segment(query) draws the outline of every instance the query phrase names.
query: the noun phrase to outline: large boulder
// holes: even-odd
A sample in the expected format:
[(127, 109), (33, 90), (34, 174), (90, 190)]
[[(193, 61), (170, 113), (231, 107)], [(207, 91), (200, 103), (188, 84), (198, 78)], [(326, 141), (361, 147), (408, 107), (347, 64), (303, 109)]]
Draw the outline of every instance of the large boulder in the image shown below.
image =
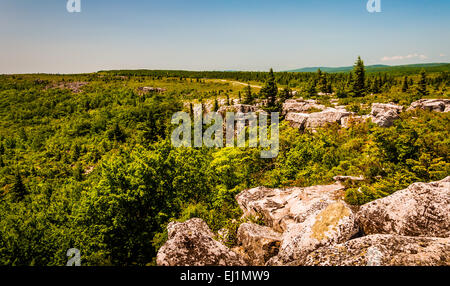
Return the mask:
[(402, 112), (403, 108), (404, 107), (393, 104), (390, 104), (374, 103), (372, 106), (372, 110), (371, 114), (372, 122), (382, 127), (389, 127), (393, 125), (394, 121), (395, 120), (399, 118), (399, 114)]
[(292, 127), (301, 130), (303, 130), (305, 126), (309, 116), (309, 114), (291, 112), (286, 115), (285, 120), (290, 123), (288, 124)]
[(337, 199), (341, 198), (344, 187), (340, 184), (332, 184), (334, 185), (315, 186), (304, 188), (274, 189), (260, 187), (243, 191), (236, 196), (237, 201), (245, 216), (249, 216), (262, 218), (265, 224), (270, 227), (279, 232), (283, 232), (287, 229), (287, 225), (291, 223), (301, 223), (306, 220), (309, 216), (325, 208), (330, 204), (334, 203)]
[(313, 251), (321, 247), (328, 246), (333, 244), (346, 242), (358, 233), (358, 227), (352, 210), (344, 203), (340, 201), (329, 205), (324, 209), (309, 217), (302, 223), (290, 224), (283, 235), (282, 242), (278, 255), (269, 261), (267, 265), (276, 265), (280, 266), (287, 265), (303, 265), (307, 256)]
[(341, 124), (343, 119), (351, 115), (351, 113), (342, 108), (337, 109), (335, 108), (328, 108), (320, 112), (317, 112), (308, 114), (306, 113), (290, 112), (286, 114), (285, 120), (289, 122), (292, 127), (300, 129), (308, 128), (309, 129), (314, 129), (326, 126), (328, 124), (336, 123)]
[(261, 109), (256, 106), (252, 105), (236, 104), (235, 105), (223, 106), (220, 107), (218, 111), (222, 116), (225, 116), (227, 112), (241, 113), (245, 114), (253, 112), (258, 112), (262, 111)]
[(410, 236), (450, 237), (450, 177), (441, 181), (429, 183), (416, 183), (403, 190), (397, 192), (390, 196), (380, 199), (374, 201), (362, 206), (357, 216), (362, 228), (366, 234), (396, 234)]
[(278, 254), (279, 247), (281, 243), (281, 234), (275, 231), (268, 227), (258, 225), (250, 223), (245, 223), (240, 226), (238, 230), (237, 237), (239, 243), (242, 248), (246, 253), (250, 260), (252, 265), (257, 266), (261, 266), (265, 264), (270, 258)]
[(213, 239), (214, 235), (205, 222), (200, 219), (192, 219), (183, 223), (170, 223), (168, 227), (168, 240), (159, 250), (157, 256), (157, 264), (160, 266), (241, 266), (245, 265), (244, 259), (219, 242)]
[(388, 235), (377, 234), (379, 235), (371, 235), (351, 240), (342, 244), (333, 245), (321, 248), (309, 254), (304, 264), (308, 266), (450, 266), (450, 238), (406, 237), (408, 236)]
[(347, 117), (353, 114), (349, 112), (344, 109), (328, 108), (327, 109), (321, 112), (314, 113), (310, 114), (306, 123), (306, 128), (310, 128), (313, 129), (326, 126), (328, 124), (336, 123), (341, 124), (341, 120), (346, 117)]
[(450, 112), (450, 99), (422, 99), (412, 103), (408, 110), (422, 109), (425, 110), (437, 112)]
[(317, 104), (316, 101), (312, 100), (294, 99), (288, 99), (290, 100), (286, 100), (283, 104), (283, 114), (294, 113), (305, 113), (310, 111), (311, 110), (324, 110), (326, 107), (323, 105)]

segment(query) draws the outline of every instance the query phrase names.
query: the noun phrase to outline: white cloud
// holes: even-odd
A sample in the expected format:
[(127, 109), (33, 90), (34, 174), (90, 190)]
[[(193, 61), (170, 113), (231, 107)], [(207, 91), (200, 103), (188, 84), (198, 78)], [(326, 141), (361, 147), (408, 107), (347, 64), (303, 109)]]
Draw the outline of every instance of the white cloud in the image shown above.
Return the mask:
[(445, 57), (447, 55), (443, 53), (442, 54), (441, 52), (440, 57)]
[(410, 59), (419, 59), (423, 60), (428, 58), (427, 56), (423, 54), (419, 54), (415, 53), (416, 54), (411, 54), (404, 56), (390, 56), (392, 57), (386, 56), (381, 59), (381, 61), (396, 61)]

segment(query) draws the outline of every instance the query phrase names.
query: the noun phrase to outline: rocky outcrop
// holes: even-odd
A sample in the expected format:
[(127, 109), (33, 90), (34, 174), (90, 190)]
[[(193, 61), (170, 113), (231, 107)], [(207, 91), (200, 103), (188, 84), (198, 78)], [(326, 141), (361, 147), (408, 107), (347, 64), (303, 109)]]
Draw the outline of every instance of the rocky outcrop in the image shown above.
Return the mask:
[(252, 265), (257, 266), (261, 266), (265, 264), (270, 258), (278, 254), (278, 252), (281, 242), (281, 234), (275, 231), (268, 227), (258, 225), (249, 223), (243, 223), (239, 228), (237, 234), (237, 238), (239, 244), (246, 254)]
[(168, 240), (159, 250), (157, 256), (157, 264), (160, 266), (240, 266), (245, 265), (244, 259), (219, 242), (213, 239), (214, 235), (205, 222), (200, 219), (192, 219), (183, 223), (170, 223), (168, 227)]
[(317, 104), (315, 100), (292, 99), (291, 99), (284, 101), (283, 108), (283, 114), (294, 113), (306, 113), (311, 110), (323, 110), (327, 108), (323, 105)]
[(293, 223), (301, 223), (307, 219), (312, 214), (325, 208), (330, 204), (334, 203), (336, 199), (340, 197), (344, 188), (341, 184), (334, 184), (332, 185), (316, 186), (305, 188), (273, 189), (262, 187), (246, 190), (236, 196), (237, 201), (245, 216), (260, 217), (264, 222), (268, 226), (279, 232), (283, 232), (287, 229), (287, 225)]
[(393, 235), (379, 235), (371, 235), (351, 240), (342, 244), (338, 244), (321, 248), (308, 255), (304, 264), (308, 266), (450, 266), (450, 238), (436, 238), (412, 237)]
[(228, 112), (241, 113), (245, 113), (243, 114), (260, 111), (259, 108), (253, 105), (235, 104), (237, 105), (224, 106), (220, 107), (218, 111), (218, 113), (220, 113), (223, 117)]
[(450, 99), (422, 99), (412, 103), (410, 107), (409, 106), (408, 111), (417, 109), (421, 109), (430, 111), (439, 112), (450, 112)]
[(285, 120), (289, 122), (292, 127), (297, 128), (301, 130), (305, 128), (310, 129), (314, 129), (326, 126), (328, 124), (336, 123), (341, 124), (343, 118), (350, 116), (352, 113), (346, 111), (345, 109), (328, 108), (320, 112), (310, 113), (311, 114), (303, 113), (299, 113), (291, 112), (286, 114)]
[[(399, 191), (388, 197), (374, 201), (359, 208), (358, 212), (354, 213), (357, 208), (349, 206), (341, 200), (344, 188), (339, 182), (351, 180), (362, 181), (363, 177), (336, 176), (337, 184), (302, 188), (272, 189), (261, 187), (242, 191), (236, 198), (246, 217), (255, 217), (264, 222), (265, 226), (248, 223), (241, 224), (236, 235), (238, 244), (231, 250), (219, 242), (213, 239), (214, 235), (202, 220), (193, 219), (185, 223), (171, 223), (168, 227), (169, 240), (159, 251), (157, 257), (158, 265), (260, 265), (288, 266), (307, 265), (354, 266), (378, 265), (382, 266), (401, 265), (450, 265), (450, 177), (438, 182), (413, 184), (406, 189)], [(220, 237), (225, 238), (234, 234), (227, 230), (222, 230)]]
[(317, 249), (326, 246), (347, 241), (358, 233), (358, 227), (355, 221), (355, 217), (351, 209), (342, 202), (337, 202), (327, 206), (326, 208), (309, 217), (302, 223), (290, 224), (283, 235), (281, 247), (278, 255), (270, 260), (267, 264), (280, 266), (287, 265), (303, 265), (304, 261), (308, 254)]
[(291, 112), (286, 115), (285, 120), (290, 123), (288, 124), (292, 127), (301, 130), (303, 130), (305, 126), (309, 116), (309, 114), (301, 113), (297, 113)]
[(404, 190), (398, 191), (392, 195), (381, 199), (379, 199), (362, 206), (357, 216), (362, 228), (366, 234), (395, 234), (409, 236), (450, 237), (450, 176), (441, 181), (429, 183), (417, 183), (413, 184)]
[(351, 115), (351, 113), (343, 109), (329, 108), (321, 112), (313, 113), (309, 116), (306, 124), (306, 128), (312, 128), (312, 129), (326, 126), (328, 124), (332, 123), (336, 123), (341, 124), (342, 119)]
[(399, 114), (402, 112), (403, 108), (404, 107), (393, 104), (390, 104), (374, 103), (372, 106), (372, 110), (371, 114), (372, 122), (382, 127), (389, 127), (393, 125), (395, 120), (399, 118)]

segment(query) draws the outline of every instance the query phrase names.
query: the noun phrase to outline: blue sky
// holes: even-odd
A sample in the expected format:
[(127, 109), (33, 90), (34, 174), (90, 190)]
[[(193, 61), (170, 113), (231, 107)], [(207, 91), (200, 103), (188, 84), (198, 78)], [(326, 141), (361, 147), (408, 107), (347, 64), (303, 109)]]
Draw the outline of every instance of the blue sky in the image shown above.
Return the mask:
[(311, 66), (347, 66), (352, 64), (360, 54), (367, 64), (388, 64), (392, 65), (425, 62), (450, 62), (450, 0), (381, 0), (382, 13), (368, 13), (366, 6), (367, 0), (162, 0), (81, 0), (82, 13), (68, 13), (66, 9), (67, 0), (0, 0), (0, 73), (33, 73), (37, 72), (66, 73), (91, 72), (106, 69), (139, 69), (234, 70), (267, 70), (271, 67), (278, 71)]

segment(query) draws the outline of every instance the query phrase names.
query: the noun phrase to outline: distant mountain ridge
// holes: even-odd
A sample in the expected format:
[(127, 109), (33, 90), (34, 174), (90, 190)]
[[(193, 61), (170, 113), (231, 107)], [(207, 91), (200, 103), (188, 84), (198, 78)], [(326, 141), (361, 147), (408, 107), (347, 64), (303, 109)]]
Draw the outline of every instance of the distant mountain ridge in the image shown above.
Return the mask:
[[(366, 66), (366, 71), (369, 72), (416, 72), (422, 69), (425, 69), (430, 72), (446, 71), (450, 71), (450, 63), (426, 63), (424, 64), (414, 64), (393, 66), (385, 65), (372, 65)], [(331, 73), (350, 72), (353, 68), (353, 66), (347, 66), (343, 67), (308, 67), (292, 70), (286, 72), (315, 72), (319, 69), (324, 72)]]

